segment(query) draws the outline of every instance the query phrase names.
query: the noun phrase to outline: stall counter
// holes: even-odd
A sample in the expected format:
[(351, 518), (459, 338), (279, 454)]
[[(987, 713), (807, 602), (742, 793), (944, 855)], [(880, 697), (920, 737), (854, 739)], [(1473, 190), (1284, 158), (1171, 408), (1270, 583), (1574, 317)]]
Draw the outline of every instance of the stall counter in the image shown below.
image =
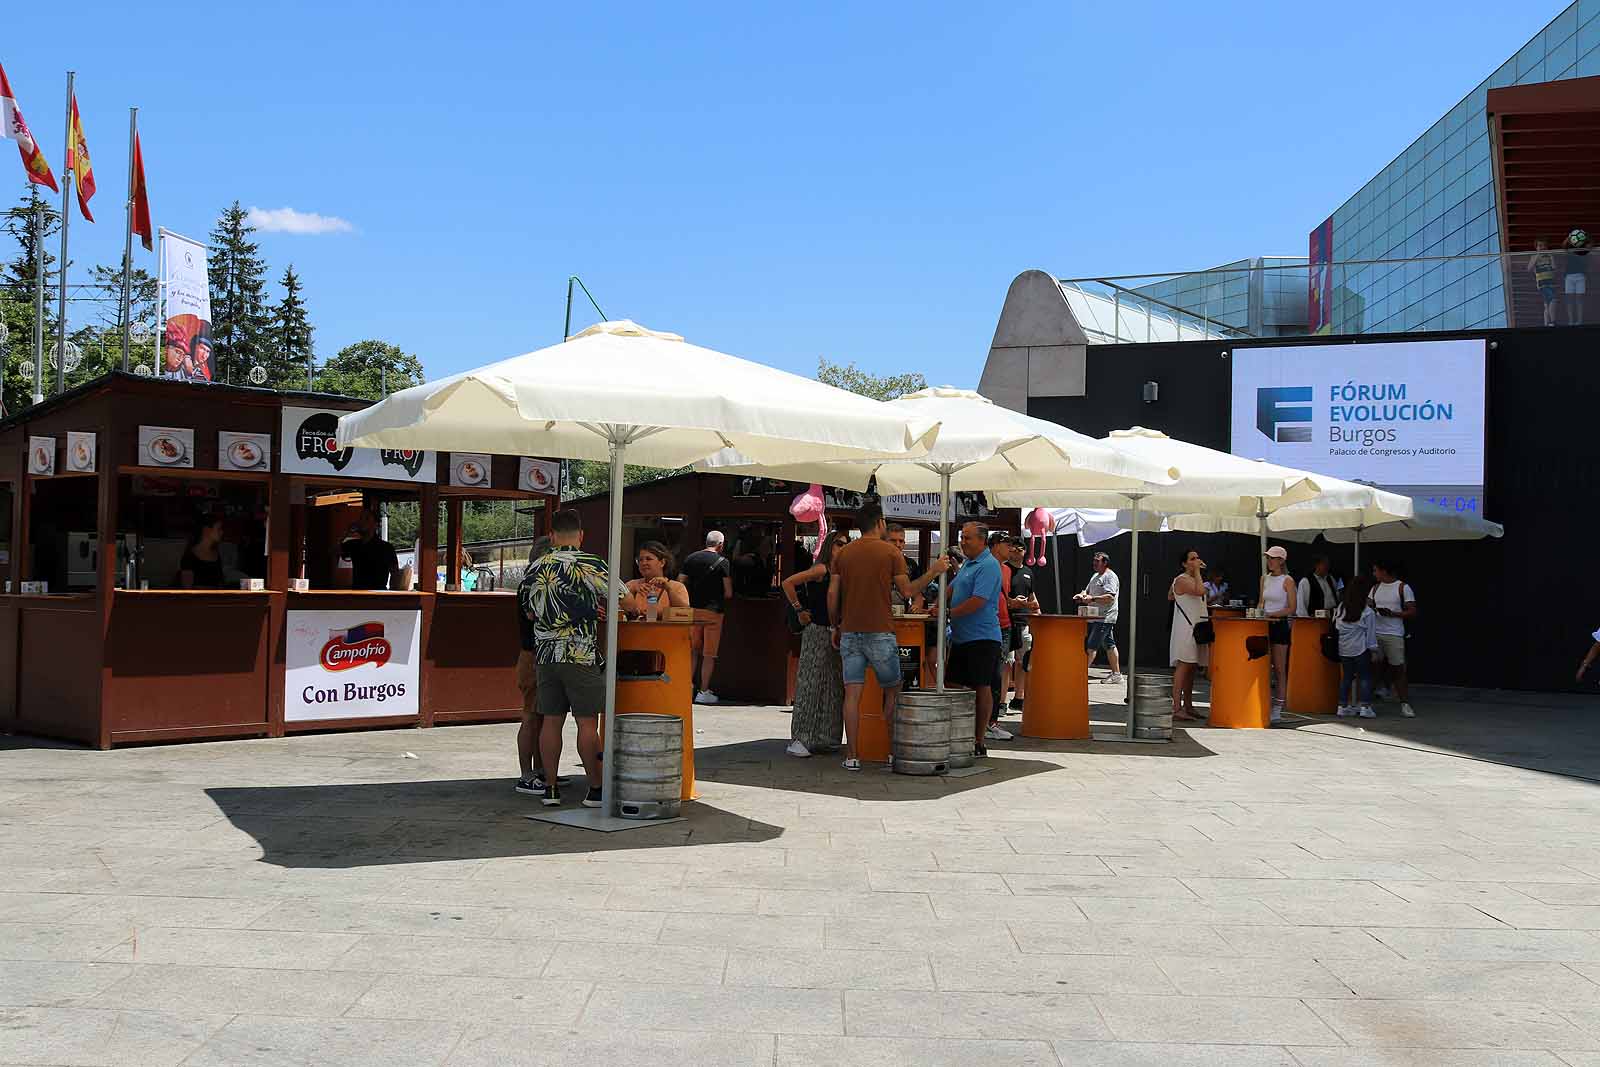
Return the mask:
[(1301, 714), (1331, 714), (1336, 711), (1341, 668), (1339, 663), (1328, 659), (1321, 651), (1320, 640), (1332, 624), (1328, 618), (1297, 617), (1292, 620), (1291, 642), (1286, 699), (1286, 710)]
[[(1271, 699), (1271, 664), (1270, 649), (1266, 648), (1268, 621), (1263, 619), (1213, 617), (1215, 638), (1209, 653), (1209, 674), (1211, 681), (1211, 704), (1209, 722), (1212, 727), (1266, 729), (1270, 723)], [(1260, 639), (1262, 655), (1250, 658), (1247, 642), (1254, 637)]]

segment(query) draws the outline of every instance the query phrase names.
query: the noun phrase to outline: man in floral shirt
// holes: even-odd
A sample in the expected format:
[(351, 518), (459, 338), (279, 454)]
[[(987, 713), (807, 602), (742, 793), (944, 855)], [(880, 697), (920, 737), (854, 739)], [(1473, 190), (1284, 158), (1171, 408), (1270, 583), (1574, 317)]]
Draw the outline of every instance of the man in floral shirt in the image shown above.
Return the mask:
[(598, 625), (607, 610), (608, 576), (606, 562), (581, 550), (583, 532), (579, 512), (567, 508), (553, 516), (550, 552), (531, 564), (519, 591), (522, 612), (533, 626), (537, 667), (537, 704), (542, 719), (540, 735), (541, 762), (547, 773), (542, 803), (548, 807), (562, 804), (557, 779), (566, 714), (570, 711), (577, 721), (579, 753), (589, 785), (583, 806), (601, 806), (598, 719), (605, 705), (604, 660), (598, 648)]

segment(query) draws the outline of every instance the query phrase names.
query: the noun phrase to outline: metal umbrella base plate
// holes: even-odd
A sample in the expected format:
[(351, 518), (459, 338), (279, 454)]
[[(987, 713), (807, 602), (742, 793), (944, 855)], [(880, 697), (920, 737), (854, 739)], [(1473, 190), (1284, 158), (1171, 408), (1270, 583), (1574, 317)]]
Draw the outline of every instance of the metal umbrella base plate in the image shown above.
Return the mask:
[(987, 766), (975, 765), (970, 767), (958, 768), (952, 768), (946, 771), (944, 777), (953, 778), (964, 778), (991, 772), (992, 768)]
[(1124, 730), (1115, 732), (1107, 731), (1096, 731), (1092, 733), (1092, 740), (1098, 742), (1138, 744), (1171, 744), (1171, 738), (1153, 738), (1129, 737)]
[(523, 816), (532, 821), (538, 821), (607, 833), (621, 831), (642, 829), (684, 821), (682, 816), (663, 819), (640, 820), (608, 815), (600, 809), (582, 807)]

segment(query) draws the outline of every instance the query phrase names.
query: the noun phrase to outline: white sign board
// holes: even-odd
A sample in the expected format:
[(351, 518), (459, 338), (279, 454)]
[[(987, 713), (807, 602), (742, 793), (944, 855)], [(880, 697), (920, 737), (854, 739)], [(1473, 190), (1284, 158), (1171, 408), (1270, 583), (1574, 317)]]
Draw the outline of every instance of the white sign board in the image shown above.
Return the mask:
[(139, 465), (181, 468), (194, 468), (195, 432), (192, 428), (153, 426), (140, 425), (138, 433), (138, 451), (135, 458)]
[(218, 431), (218, 469), (237, 471), (266, 471), (270, 469), (271, 439), (269, 434), (228, 431)]
[(285, 721), (292, 722), (417, 715), (419, 710), (420, 611), (378, 611), (355, 607), (347, 610), (287, 611)]
[(491, 484), (491, 458), (488, 454), (470, 453), (451, 453), (449, 481), (450, 486), (481, 488), (489, 488)]
[(1232, 352), (1231, 450), (1235, 455), (1265, 460), (1426, 498), (1454, 511), (1481, 514), (1485, 459), (1485, 394), (1486, 344), (1480, 339), (1234, 348)]
[(66, 466), (69, 471), (76, 473), (92, 473), (96, 471), (96, 460), (97, 447), (96, 434), (92, 432), (76, 431), (69, 431), (66, 436)]
[(39, 476), (54, 476), (56, 468), (56, 444), (55, 437), (29, 436), (28, 474)]
[[(885, 515), (891, 519), (901, 518), (937, 522), (939, 518), (939, 493), (919, 493), (917, 494), (894, 494), (881, 498)], [(954, 493), (951, 497), (953, 513)]]
[(435, 453), (428, 451), (359, 448), (341, 448), (336, 441), (337, 423), (342, 410), (285, 407), (282, 412), (280, 465), (283, 473), (419, 482), (435, 481), (437, 467)]
[(560, 476), (559, 460), (542, 460), (524, 457), (519, 462), (518, 489), (531, 492), (552, 494), (557, 492)]

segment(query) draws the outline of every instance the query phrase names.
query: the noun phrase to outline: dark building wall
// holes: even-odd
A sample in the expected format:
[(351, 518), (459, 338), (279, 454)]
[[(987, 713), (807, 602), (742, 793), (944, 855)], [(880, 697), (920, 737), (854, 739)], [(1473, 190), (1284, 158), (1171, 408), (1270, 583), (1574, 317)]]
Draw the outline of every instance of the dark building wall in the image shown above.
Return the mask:
[[(1600, 439), (1600, 326), (1416, 335), (1370, 335), (1358, 342), (1484, 337), (1494, 345), (1488, 355), (1485, 515), (1507, 527), (1503, 540), (1362, 546), (1363, 568), (1378, 558), (1391, 558), (1415, 588), (1420, 606), (1409, 654), (1414, 679), (1441, 684), (1533, 690), (1574, 690), (1574, 670), (1600, 621), (1600, 568), (1595, 562), (1600, 502), (1595, 443)], [(1029, 413), (1097, 437), (1134, 424), (1159, 429), (1171, 436), (1226, 451), (1229, 447), (1231, 374), (1227, 355), (1242, 343), (1195, 342), (1090, 347), (1084, 397), (1030, 397)], [(1210, 563), (1225, 565), (1235, 586), (1253, 597), (1259, 577), (1258, 541), (1242, 535), (1143, 534), (1139, 658), (1144, 665), (1166, 664), (1171, 612), (1164, 596), (1185, 549), (1196, 546)], [(1293, 575), (1304, 576), (1316, 551), (1328, 553), (1337, 572), (1350, 573), (1351, 548), (1319, 541), (1316, 545), (1286, 542)], [(1088, 553), (1062, 551), (1063, 586), (1081, 587), (1087, 576)], [(1126, 582), (1130, 540), (1126, 534), (1105, 545)], [(1339, 344), (1340, 337), (1265, 341), (1274, 344)], [(1144, 404), (1141, 389), (1146, 381), (1159, 382), (1159, 401)], [(1118, 640), (1126, 643), (1126, 601)]]

